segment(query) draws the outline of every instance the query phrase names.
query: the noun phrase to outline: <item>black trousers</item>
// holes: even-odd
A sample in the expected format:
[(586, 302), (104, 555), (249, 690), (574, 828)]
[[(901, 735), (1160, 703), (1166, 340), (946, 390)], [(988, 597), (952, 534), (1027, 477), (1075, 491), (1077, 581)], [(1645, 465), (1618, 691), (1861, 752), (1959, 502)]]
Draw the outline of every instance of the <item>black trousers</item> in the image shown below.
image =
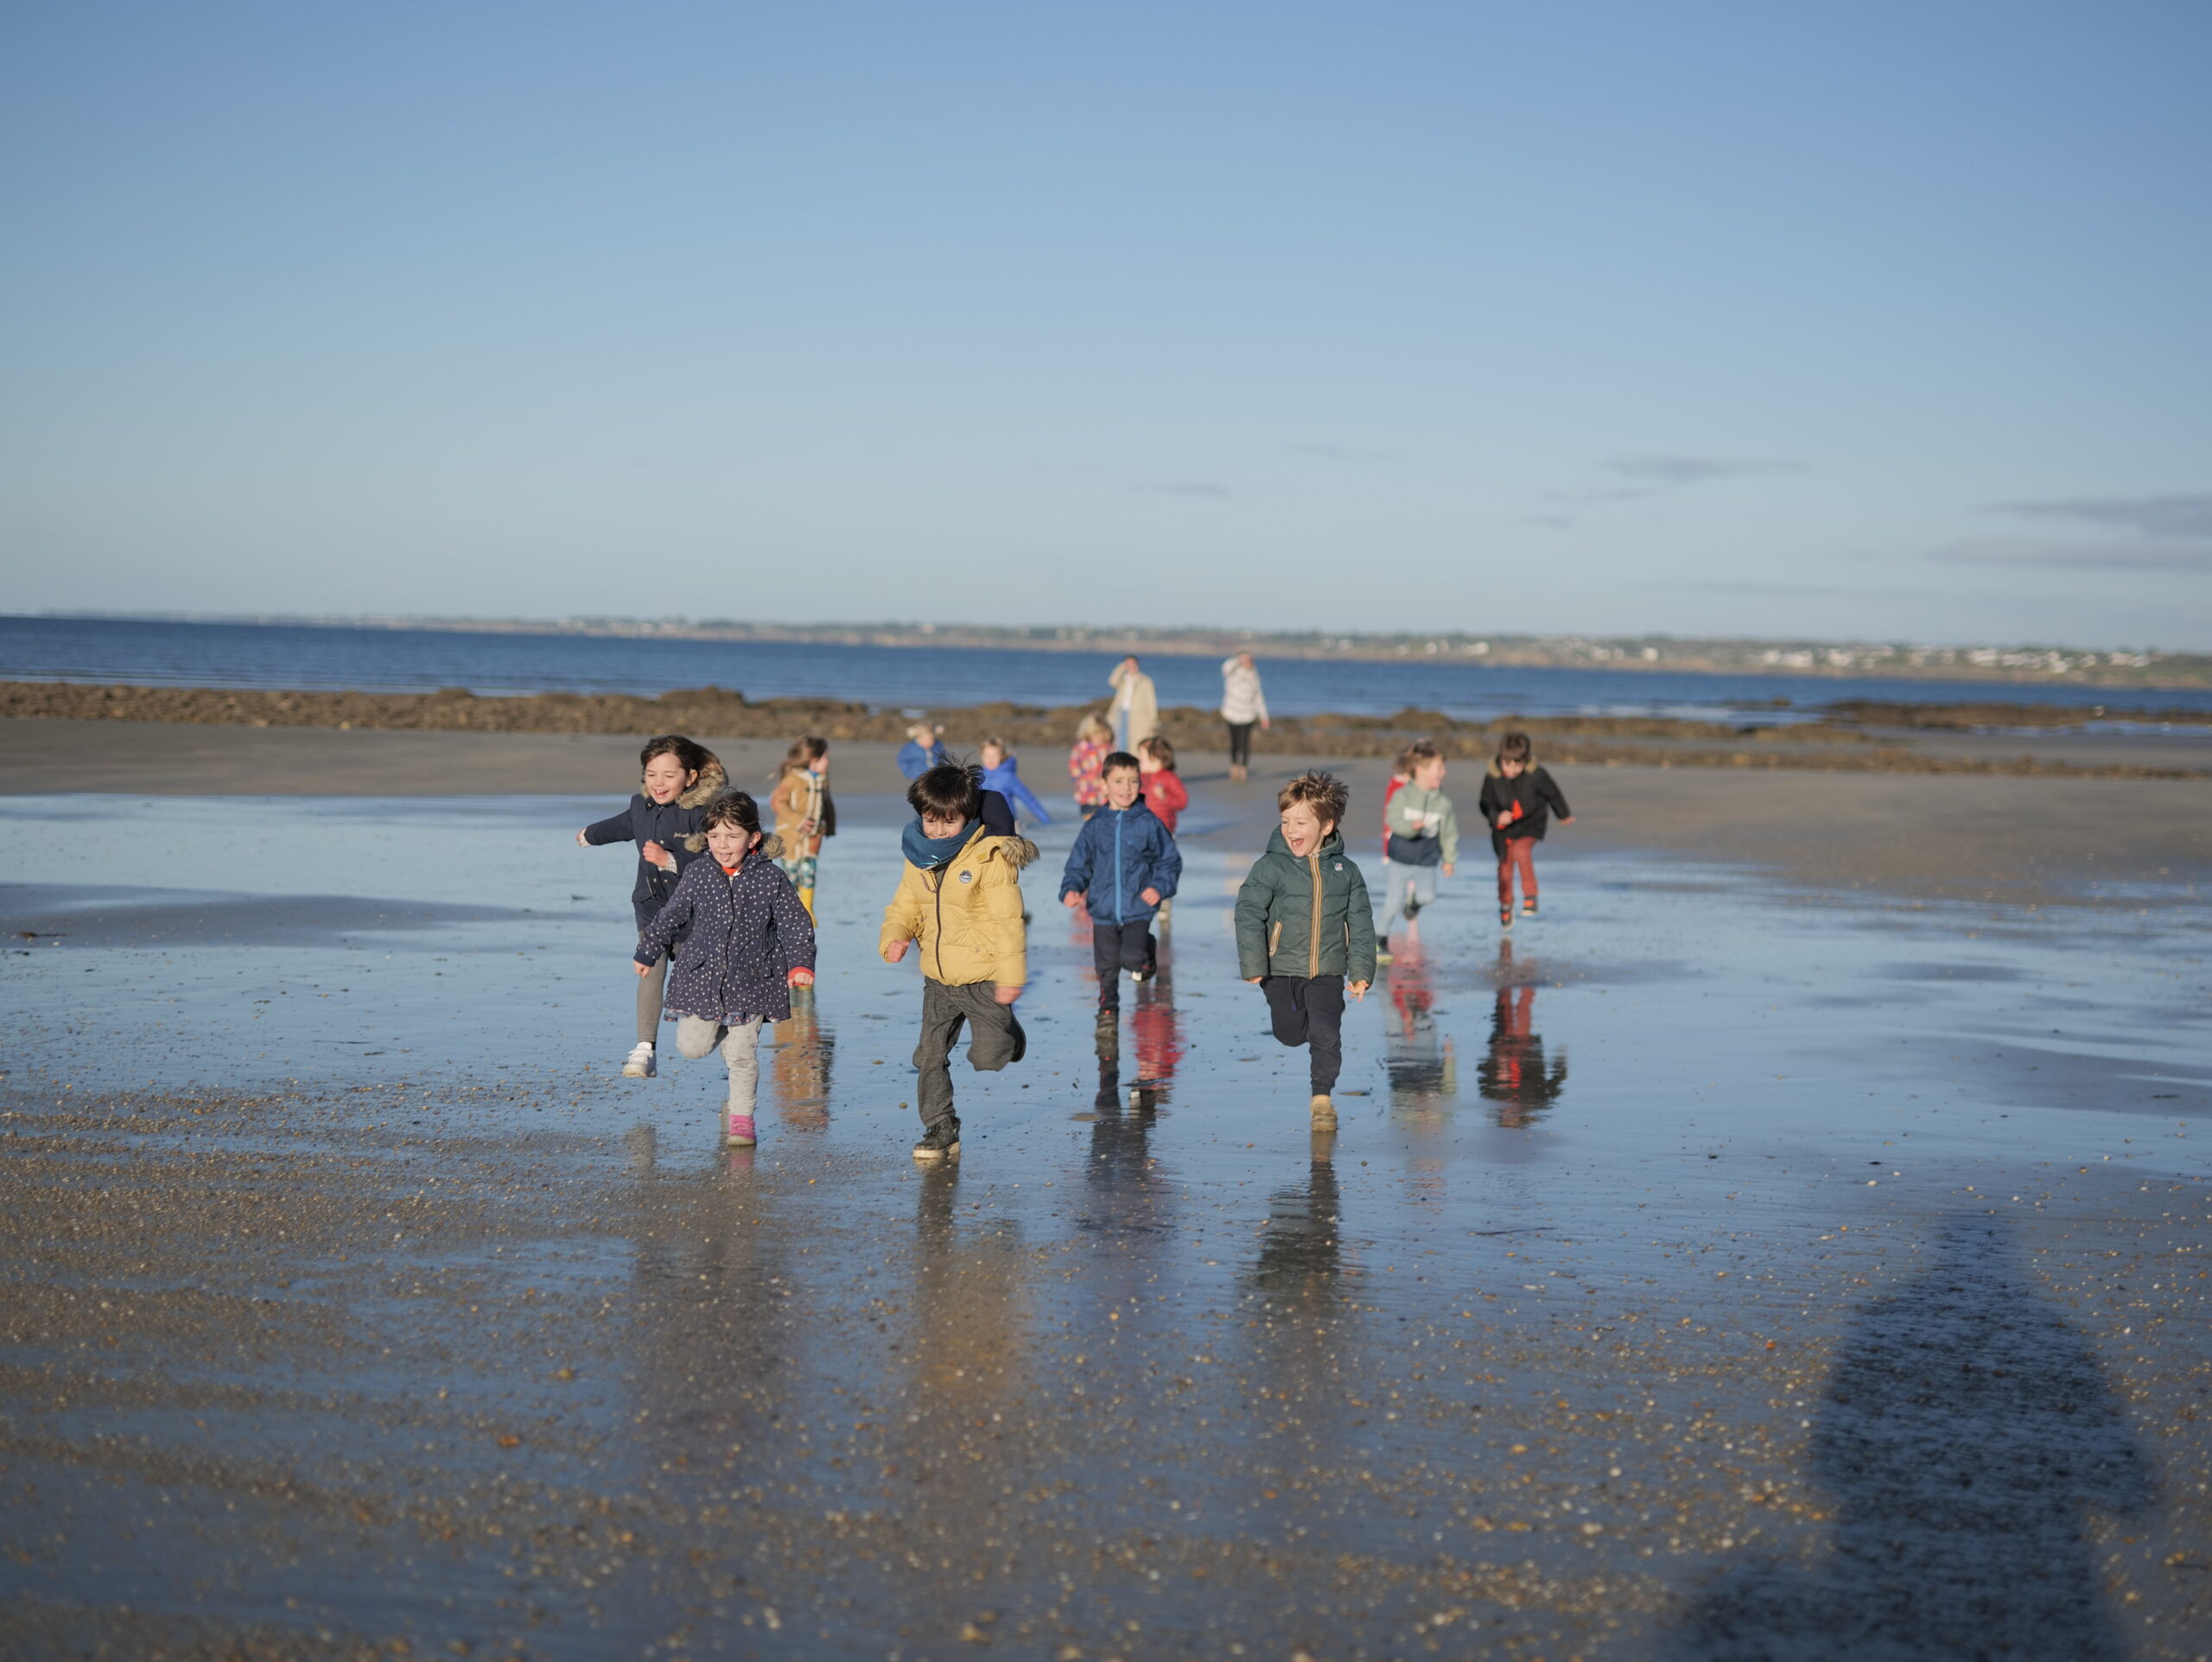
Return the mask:
[(1230, 758), (1233, 766), (1249, 766), (1251, 754), (1251, 740), (1255, 722), (1227, 723), (1230, 743)]
[(1339, 974), (1313, 977), (1272, 976), (1262, 978), (1262, 985), (1270, 1012), (1274, 1036), (1285, 1046), (1309, 1046), (1311, 1088), (1313, 1094), (1329, 1093), (1338, 1076), (1342, 1067), (1342, 1023), (1345, 1005), (1344, 978)]
[(1099, 984), (1100, 1008), (1118, 1008), (1120, 1000), (1120, 974), (1123, 972), (1150, 970), (1156, 962), (1156, 948), (1148, 920), (1136, 920), (1118, 925), (1094, 919), (1094, 964)]

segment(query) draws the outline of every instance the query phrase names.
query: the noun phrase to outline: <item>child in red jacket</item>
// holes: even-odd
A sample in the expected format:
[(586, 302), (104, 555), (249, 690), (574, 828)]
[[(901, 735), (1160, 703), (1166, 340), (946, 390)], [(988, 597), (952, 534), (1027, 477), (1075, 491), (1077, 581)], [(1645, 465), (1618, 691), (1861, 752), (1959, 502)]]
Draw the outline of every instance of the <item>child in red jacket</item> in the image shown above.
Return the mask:
[[(1180, 812), (1189, 806), (1189, 793), (1176, 771), (1176, 758), (1172, 742), (1158, 735), (1142, 741), (1135, 748), (1140, 762), (1141, 791), (1147, 805), (1173, 837)], [(1156, 927), (1165, 930), (1172, 916), (1172, 897), (1162, 901), (1155, 918)]]

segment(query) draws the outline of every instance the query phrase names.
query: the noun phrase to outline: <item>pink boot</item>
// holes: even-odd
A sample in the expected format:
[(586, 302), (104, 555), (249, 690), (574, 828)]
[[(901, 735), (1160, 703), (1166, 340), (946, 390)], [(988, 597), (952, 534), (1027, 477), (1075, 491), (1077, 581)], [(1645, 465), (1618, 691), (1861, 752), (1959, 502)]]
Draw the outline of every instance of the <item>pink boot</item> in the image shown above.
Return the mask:
[(750, 1114), (730, 1111), (727, 1116), (726, 1145), (732, 1147), (752, 1147), (757, 1143), (753, 1118)]

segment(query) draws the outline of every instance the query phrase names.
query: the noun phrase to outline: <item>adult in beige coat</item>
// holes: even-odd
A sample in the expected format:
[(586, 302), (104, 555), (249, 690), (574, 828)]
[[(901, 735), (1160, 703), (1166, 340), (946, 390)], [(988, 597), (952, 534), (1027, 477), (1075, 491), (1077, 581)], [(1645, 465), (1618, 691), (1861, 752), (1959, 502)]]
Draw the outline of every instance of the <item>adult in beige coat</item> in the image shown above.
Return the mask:
[(1138, 658), (1130, 654), (1116, 667), (1109, 679), (1115, 693), (1108, 712), (1117, 750), (1134, 753), (1136, 746), (1156, 735), (1159, 728), (1157, 695), (1153, 679), (1141, 672)]

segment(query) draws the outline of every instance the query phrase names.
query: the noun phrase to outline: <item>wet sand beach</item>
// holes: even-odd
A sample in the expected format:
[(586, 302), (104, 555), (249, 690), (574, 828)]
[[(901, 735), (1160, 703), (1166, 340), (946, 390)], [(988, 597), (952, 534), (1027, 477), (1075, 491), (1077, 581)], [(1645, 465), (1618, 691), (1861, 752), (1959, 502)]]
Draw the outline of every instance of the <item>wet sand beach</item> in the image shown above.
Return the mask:
[[(2205, 968), (2212, 786), (2200, 780), (1883, 776), (1628, 767), (1563, 771), (1579, 818), (1543, 846), (1544, 916), (1500, 938), (1480, 832), (1412, 946), (1349, 1018), (1338, 1134), (1307, 1130), (1302, 1056), (1277, 1047), (1235, 967), (1227, 911), (1290, 757), (1240, 788), (1193, 755), (1185, 877), (1157, 983), (1125, 992), (1118, 1035), (1096, 1040), (1087, 929), (1051, 904), (1069, 821), (1038, 834), (1025, 1062), (995, 1076), (954, 1069), (968, 1145), (957, 1169), (922, 1173), (910, 1160), (915, 976), (873, 957), (899, 815), (888, 746), (839, 745), (832, 758), (844, 825), (822, 859), (823, 984), (765, 1055), (759, 1149), (715, 1147), (716, 1064), (626, 1082), (629, 856), (569, 840), (627, 790), (633, 739), (20, 722), (0, 725), (0, 835), (12, 1045), (0, 1118), (0, 1655), (961, 1657), (2196, 1657), (2212, 1622), (2205, 1125), (2212, 1104), (2212, 975)], [(1356, 855), (1371, 871), (1380, 764), (1354, 760)], [(741, 784), (766, 774), (777, 744), (717, 745)], [(1058, 754), (1037, 752), (1024, 773), (1058, 813)], [(1471, 820), (1472, 768), (1448, 782)]]

